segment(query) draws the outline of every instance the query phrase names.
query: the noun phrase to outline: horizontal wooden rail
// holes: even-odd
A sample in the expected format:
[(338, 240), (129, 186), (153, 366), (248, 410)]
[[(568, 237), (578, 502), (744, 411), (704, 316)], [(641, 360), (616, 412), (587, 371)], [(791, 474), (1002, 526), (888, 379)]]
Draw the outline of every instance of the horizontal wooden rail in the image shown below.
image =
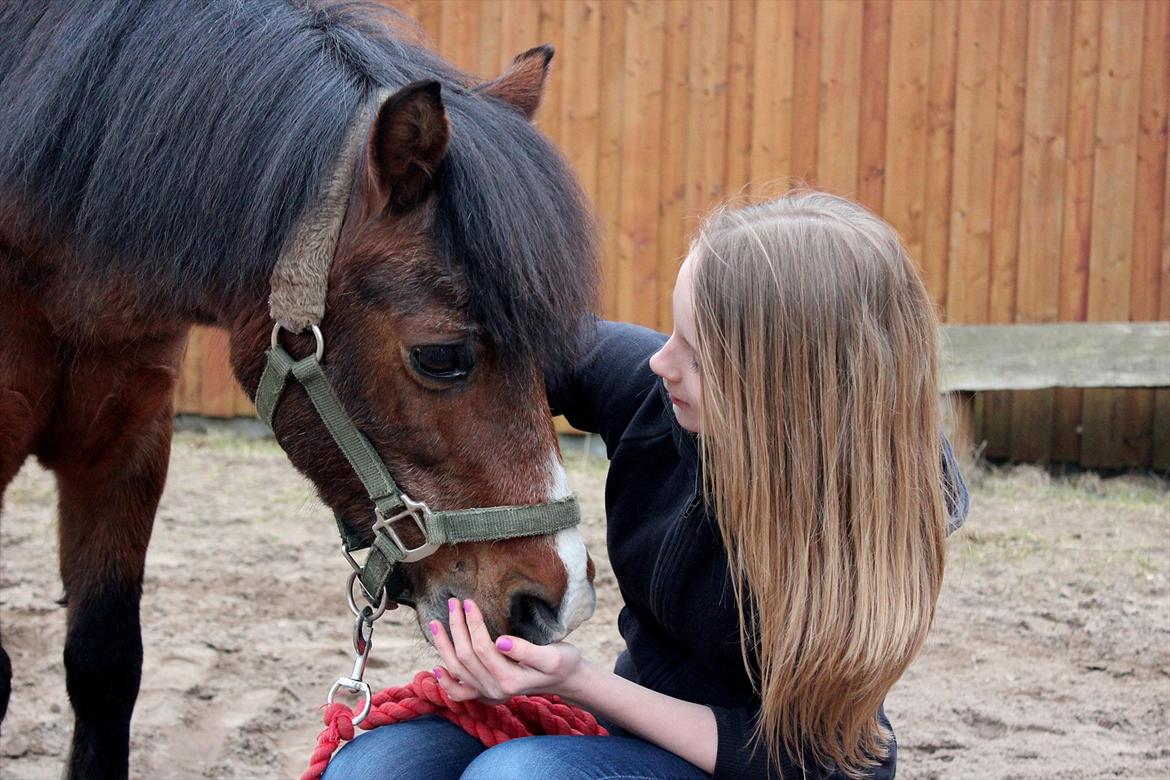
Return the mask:
[(1061, 387), (1094, 388), (1170, 387), (1170, 322), (1144, 322), (1140, 323), (1072, 323), (1025, 325), (953, 325), (943, 327), (943, 391), (1024, 390)]

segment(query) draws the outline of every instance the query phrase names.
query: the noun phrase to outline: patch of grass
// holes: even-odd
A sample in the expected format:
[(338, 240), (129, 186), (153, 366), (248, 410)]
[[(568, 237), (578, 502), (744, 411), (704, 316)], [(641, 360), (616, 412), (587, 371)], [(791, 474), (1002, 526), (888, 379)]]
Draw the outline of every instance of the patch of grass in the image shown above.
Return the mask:
[(208, 450), (219, 453), (250, 456), (264, 456), (283, 455), (283, 451), (272, 437), (263, 438), (220, 430), (212, 430), (207, 432), (191, 431), (177, 431), (174, 436), (173, 447), (177, 450), (195, 451)]
[(1002, 561), (1017, 561), (1038, 555), (1049, 555), (1057, 548), (1056, 540), (1049, 536), (1037, 533), (1026, 528), (1018, 527), (1007, 531), (983, 532), (975, 530), (964, 531), (956, 541), (970, 561), (981, 562), (989, 560)]
[(979, 477), (970, 481), (975, 485), (972, 491), (975, 496), (982, 494), (998, 497), (1069, 502), (1085, 501), (1098, 503), (1107, 502), (1138, 508), (1161, 508), (1170, 516), (1170, 480), (1153, 475), (1133, 473), (1104, 478), (1094, 471), (1065, 476), (1053, 476), (1040, 467), (1028, 465), (999, 467), (981, 465)]
[(590, 478), (604, 478), (608, 471), (609, 463), (607, 459), (594, 455), (585, 456), (575, 453), (565, 455), (565, 467), (571, 483), (577, 479)]

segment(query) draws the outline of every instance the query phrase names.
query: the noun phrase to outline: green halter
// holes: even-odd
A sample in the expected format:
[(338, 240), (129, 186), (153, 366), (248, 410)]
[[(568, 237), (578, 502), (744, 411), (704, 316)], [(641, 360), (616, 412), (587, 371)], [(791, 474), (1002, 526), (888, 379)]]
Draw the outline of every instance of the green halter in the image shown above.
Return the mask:
[[(301, 384), (334, 440), (359, 477), (375, 507), (374, 541), (364, 566), (356, 562), (350, 553), (368, 546), (337, 517), (344, 550), (368, 597), (376, 604), (385, 588), (391, 600), (404, 594), (405, 582), (398, 571), (399, 564), (418, 561), (434, 553), (440, 545), (505, 539), (554, 533), (574, 526), (580, 521), (577, 499), (571, 496), (542, 504), (455, 510), (430, 510), (426, 504), (409, 498), (397, 485), (369, 440), (358, 430), (336, 396), (321, 367), (325, 342), (318, 326), (310, 326), (316, 339), (316, 353), (295, 361), (276, 340), (282, 326), (275, 325), (264, 371), (254, 397), (258, 415), (271, 429), (277, 405), (290, 375)], [(406, 547), (395, 526), (402, 521), (412, 522), (425, 537), (425, 542), (415, 547)]]

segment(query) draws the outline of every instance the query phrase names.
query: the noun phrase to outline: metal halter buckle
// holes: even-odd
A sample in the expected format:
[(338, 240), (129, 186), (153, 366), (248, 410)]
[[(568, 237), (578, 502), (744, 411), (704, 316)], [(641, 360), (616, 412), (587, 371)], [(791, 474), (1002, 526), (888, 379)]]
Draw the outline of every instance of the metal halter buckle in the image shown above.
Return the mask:
[(427, 525), (431, 512), (425, 503), (413, 500), (403, 492), (400, 497), (404, 506), (403, 510), (389, 517), (385, 516), (380, 509), (375, 508), (376, 519), (373, 525), (375, 533), (380, 531), (386, 534), (403, 555), (402, 563), (411, 563), (426, 558), (440, 548), (440, 544), (426, 541), (414, 548), (408, 548), (394, 528), (394, 523), (409, 517), (423, 535), (424, 539), (428, 538)]

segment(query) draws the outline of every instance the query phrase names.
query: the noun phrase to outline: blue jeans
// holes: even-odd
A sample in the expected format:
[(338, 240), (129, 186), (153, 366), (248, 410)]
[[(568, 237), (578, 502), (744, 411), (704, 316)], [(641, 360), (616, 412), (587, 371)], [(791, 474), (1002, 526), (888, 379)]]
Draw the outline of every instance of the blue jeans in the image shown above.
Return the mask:
[(457, 726), (437, 716), (428, 716), (362, 733), (335, 753), (322, 780), (459, 780), (521, 780), (529, 778), (540, 780), (705, 780), (709, 775), (672, 753), (636, 737), (537, 736), (510, 740), (488, 749)]

